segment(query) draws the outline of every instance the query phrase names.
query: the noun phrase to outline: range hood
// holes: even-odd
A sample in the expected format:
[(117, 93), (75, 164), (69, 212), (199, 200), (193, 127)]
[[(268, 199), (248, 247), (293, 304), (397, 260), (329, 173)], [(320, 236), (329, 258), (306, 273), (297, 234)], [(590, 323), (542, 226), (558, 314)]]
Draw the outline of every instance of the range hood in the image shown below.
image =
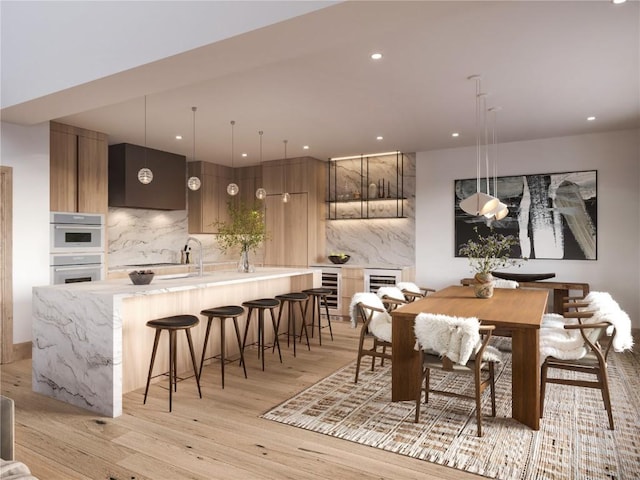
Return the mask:
[[(108, 205), (114, 207), (122, 207), (167, 210), (186, 210), (186, 157), (184, 156), (131, 144), (123, 143), (109, 146), (109, 156), (108, 161), (109, 181), (108, 185), (109, 195)], [(139, 170), (145, 166), (153, 171), (153, 181), (146, 185), (139, 182), (137, 176)]]

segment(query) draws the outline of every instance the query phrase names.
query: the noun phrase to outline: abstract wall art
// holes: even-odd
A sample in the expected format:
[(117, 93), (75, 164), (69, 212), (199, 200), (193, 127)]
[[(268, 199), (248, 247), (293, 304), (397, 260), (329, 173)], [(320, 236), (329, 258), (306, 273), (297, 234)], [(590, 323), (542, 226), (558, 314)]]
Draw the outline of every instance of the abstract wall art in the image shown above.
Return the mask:
[[(496, 182), (497, 197), (510, 208), (508, 216), (501, 220), (492, 220), (466, 214), (459, 206), (460, 201), (476, 192), (476, 178), (455, 180), (455, 255), (459, 256), (459, 246), (475, 236), (474, 227), (478, 228), (478, 234), (485, 235), (492, 229), (498, 233), (515, 236), (520, 243), (512, 249), (511, 256), (535, 259), (597, 260), (597, 170), (586, 171), (497, 177)], [(490, 179), (491, 193), (494, 194), (494, 181)], [(482, 183), (482, 190), (486, 192), (486, 178)]]

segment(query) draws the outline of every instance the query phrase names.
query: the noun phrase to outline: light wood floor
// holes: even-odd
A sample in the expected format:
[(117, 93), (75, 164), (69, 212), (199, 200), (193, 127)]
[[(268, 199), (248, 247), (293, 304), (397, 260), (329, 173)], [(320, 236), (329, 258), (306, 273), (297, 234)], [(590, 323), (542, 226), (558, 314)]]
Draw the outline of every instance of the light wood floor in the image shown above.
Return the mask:
[(328, 329), (323, 330), (323, 346), (312, 338), (311, 351), (299, 348), (297, 358), (283, 344), (283, 365), (268, 351), (265, 372), (261, 372), (256, 350), (249, 350), (247, 355), (248, 379), (244, 379), (241, 368), (234, 364), (227, 364), (224, 391), (220, 386), (220, 370), (218, 362), (204, 367), (202, 379), (203, 398), (199, 400), (193, 378), (178, 384), (178, 392), (174, 396), (173, 413), (168, 413), (168, 391), (157, 384), (152, 386), (146, 406), (142, 404), (144, 389), (124, 395), (124, 414), (112, 420), (31, 392), (31, 360), (25, 360), (2, 366), (2, 393), (16, 401), (16, 458), (29, 466), (34, 474), (42, 480), (69, 479), (166, 480), (195, 479), (379, 479), (477, 479), (481, 477), (392, 453), (261, 419), (260, 414), (355, 359), (357, 344), (357, 330), (351, 329), (348, 322), (334, 322), (334, 342), (328, 338)]

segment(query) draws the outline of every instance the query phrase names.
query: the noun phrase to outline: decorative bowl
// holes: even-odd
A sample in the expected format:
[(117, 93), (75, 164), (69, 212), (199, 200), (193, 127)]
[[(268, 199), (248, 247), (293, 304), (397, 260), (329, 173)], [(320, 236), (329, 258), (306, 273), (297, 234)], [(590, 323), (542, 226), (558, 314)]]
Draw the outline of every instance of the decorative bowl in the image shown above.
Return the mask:
[(138, 271), (133, 271), (129, 273), (129, 277), (134, 285), (146, 285), (150, 284), (154, 276), (154, 272), (149, 270), (142, 270)]
[(524, 282), (531, 282), (554, 278), (556, 273), (524, 273), (518, 274), (516, 273), (498, 272), (493, 271), (492, 275), (497, 278), (508, 280)]
[(329, 255), (328, 257), (331, 262), (335, 264), (344, 264), (348, 262), (351, 256), (347, 255)]

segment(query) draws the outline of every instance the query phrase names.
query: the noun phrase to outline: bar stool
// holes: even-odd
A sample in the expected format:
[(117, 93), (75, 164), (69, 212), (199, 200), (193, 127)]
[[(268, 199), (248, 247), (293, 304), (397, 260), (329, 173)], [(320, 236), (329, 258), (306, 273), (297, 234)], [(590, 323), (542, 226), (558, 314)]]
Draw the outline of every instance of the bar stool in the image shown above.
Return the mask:
[(275, 298), (281, 302), (281, 307), (278, 316), (276, 332), (279, 332), (280, 323), (283, 310), (287, 307), (287, 311), (288, 323), (286, 335), (287, 335), (287, 346), (289, 346), (289, 342), (290, 336), (293, 336), (293, 344), (294, 358), (296, 355), (296, 340), (297, 336), (296, 331), (295, 312), (294, 305), (298, 303), (301, 317), (300, 341), (302, 341), (302, 330), (304, 330), (307, 342), (308, 349), (310, 350), (310, 346), (306, 322), (305, 321), (305, 310), (303, 310), (302, 303), (308, 301), (309, 296), (305, 293), (296, 292), (287, 294), (277, 295)]
[[(199, 321), (198, 317), (191, 315), (176, 315), (152, 320), (146, 322), (146, 326), (156, 329), (153, 348), (145, 391), (143, 405), (146, 401), (159, 341), (162, 330), (167, 330), (169, 334), (169, 411), (172, 412), (172, 392), (177, 390), (177, 384), (178, 380), (183, 380), (186, 378), (179, 378), (176, 371), (177, 363), (177, 331), (181, 329), (185, 331), (189, 347), (195, 377), (200, 398), (202, 397), (199, 380), (199, 374), (196, 365), (196, 361), (190, 329), (197, 325)], [(166, 372), (160, 375), (167, 375)]]
[[(272, 323), (274, 331), (274, 348), (277, 347), (279, 355), (280, 363), (282, 363), (282, 357), (278, 340), (276, 318), (273, 310), (280, 305), (280, 301), (275, 298), (264, 298), (250, 301), (245, 301), (242, 305), (248, 309), (247, 318), (242, 345), (242, 349), (244, 352), (248, 332), (251, 320), (252, 311), (257, 310), (258, 316), (258, 338), (257, 342), (258, 348), (258, 355), (262, 362), (262, 369), (264, 372), (264, 350), (270, 347), (265, 346), (264, 337), (264, 313), (266, 309), (270, 311)], [(244, 366), (244, 355), (241, 360)]]
[[(225, 325), (227, 319), (232, 319), (234, 326), (238, 346), (240, 353), (240, 364), (243, 368), (245, 378), (247, 378), (246, 368), (244, 362), (242, 347), (237, 319), (240, 315), (244, 314), (244, 308), (236, 305), (230, 305), (202, 310), (200, 314), (208, 317), (208, 319), (201, 359), (199, 374), (199, 379), (201, 377), (204, 361), (211, 359), (220, 358), (221, 370), (221, 377), (222, 387), (224, 390), (224, 383), (225, 363), (233, 361), (225, 358)], [(206, 350), (210, 333), (212, 322), (214, 318), (219, 319), (220, 333), (220, 354), (205, 358)]]
[[(332, 329), (327, 300), (327, 295), (332, 294), (333, 290), (329, 288), (321, 288), (314, 288), (303, 290), (303, 293), (309, 294), (309, 300), (305, 308), (305, 319), (306, 317), (306, 312), (310, 301), (312, 308), (312, 320), (311, 324), (312, 328), (312, 339), (314, 334), (315, 316), (317, 310), (318, 322), (319, 344), (322, 345), (321, 334), (321, 330), (328, 327), (330, 331), (331, 339), (333, 341)], [(324, 304), (328, 325), (321, 326), (321, 302)]]

